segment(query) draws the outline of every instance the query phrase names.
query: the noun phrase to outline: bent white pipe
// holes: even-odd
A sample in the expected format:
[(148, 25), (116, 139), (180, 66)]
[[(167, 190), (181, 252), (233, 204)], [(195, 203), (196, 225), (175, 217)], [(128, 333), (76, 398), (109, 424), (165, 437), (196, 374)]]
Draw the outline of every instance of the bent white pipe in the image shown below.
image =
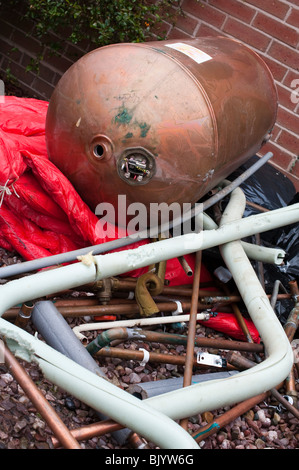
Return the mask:
[[(162, 317), (140, 318), (129, 320), (125, 320), (102, 322), (89, 323), (76, 326), (72, 329), (74, 333), (78, 339), (83, 340), (87, 338), (80, 332), (84, 331), (88, 331), (108, 329), (120, 327), (128, 327), (126, 328), (135, 327), (162, 324), (181, 322), (188, 322), (190, 318), (189, 314), (184, 315), (179, 315), (170, 316)], [(197, 315), (197, 320), (207, 320), (211, 317), (209, 314), (201, 313)]]
[[(142, 435), (162, 448), (198, 448), (194, 440), (179, 426), (167, 417), (180, 419), (212, 408), (216, 409), (225, 405), (235, 403), (274, 387), (281, 378), (276, 377), (276, 363), (282, 361), (281, 348), (278, 355), (273, 347), (269, 346), (270, 357), (263, 363), (237, 375), (239, 377), (213, 381), (208, 384), (194, 385), (175, 392), (142, 402), (111, 384), (106, 380), (93, 374), (23, 330), (0, 318), (0, 331), (7, 341), (9, 347), (17, 356), (29, 361), (37, 361), (47, 378), (95, 409), (102, 412), (118, 422)], [(17, 304), (107, 277), (124, 273), (139, 267), (144, 267), (156, 262), (226, 243), (248, 236), (299, 221), (299, 203), (285, 208), (263, 214), (256, 215), (224, 225), (218, 229), (161, 241), (132, 250), (99, 256), (84, 256), (82, 262), (11, 281), (0, 287), (0, 316), (8, 309)], [(257, 306), (259, 315), (266, 314), (269, 321), (276, 320), (272, 308), (269, 312), (267, 300), (261, 299)], [(287, 376), (291, 368), (292, 360), (288, 349), (285, 354), (284, 369), (280, 368), (280, 374)], [(280, 331), (276, 324), (277, 334), (276, 342), (282, 338)], [(263, 338), (264, 321), (261, 325)], [(250, 301), (247, 309), (252, 310)]]
[[(253, 260), (271, 264), (280, 265), (283, 263), (285, 256), (285, 251), (279, 248), (272, 248), (241, 241), (241, 244), (246, 254), (249, 258)], [(214, 220), (204, 213), (203, 216), (202, 222), (204, 230), (211, 230), (218, 229), (218, 226)]]

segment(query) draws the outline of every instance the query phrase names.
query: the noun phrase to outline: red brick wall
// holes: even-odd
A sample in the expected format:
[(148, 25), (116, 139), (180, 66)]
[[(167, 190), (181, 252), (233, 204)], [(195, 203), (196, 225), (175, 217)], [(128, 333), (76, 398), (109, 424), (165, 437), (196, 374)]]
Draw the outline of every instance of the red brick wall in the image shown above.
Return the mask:
[[(24, 18), (21, 11), (15, 11), (11, 8), (4, 7), (2, 2), (0, 13), (0, 78), (5, 80), (6, 74), (9, 79), (16, 79), (23, 90), (32, 96), (41, 99), (49, 100), (54, 89), (58, 81), (63, 74), (72, 64), (75, 61), (89, 50), (88, 44), (81, 44), (76, 46), (61, 40), (61, 38), (53, 34), (48, 36), (49, 41), (58, 43), (62, 46), (58, 55), (53, 55), (50, 48), (46, 47), (42, 48), (40, 42), (32, 35), (33, 26), (32, 22)], [(42, 56), (38, 72), (34, 69), (32, 62), (38, 55)]]
[[(263, 149), (262, 153), (271, 150), (274, 154), (273, 163), (293, 176), (299, 191), (299, 151), (298, 146), (299, 124), (299, 51), (299, 0), (182, 0), (183, 16), (179, 18), (175, 27), (166, 24), (168, 38), (175, 39), (216, 35), (223, 35), (236, 38), (248, 45), (261, 55), (271, 70), (276, 82), (279, 98), (279, 110), (276, 124), (271, 141)], [(59, 57), (51, 56), (49, 50), (43, 50), (43, 58), (38, 75), (33, 70), (25, 71), (31, 60), (40, 52), (40, 44), (31, 34), (32, 24), (22, 18), (22, 12), (1, 11), (0, 24), (0, 79), (8, 69), (11, 76), (15, 76), (24, 89), (38, 98), (49, 99), (60, 77), (75, 60), (88, 51), (88, 44), (73, 46), (53, 36), (53, 40), (60, 41), (62, 47)]]
[(272, 150), (274, 155), (271, 161), (276, 165), (294, 176), (293, 180), (299, 191), (299, 0), (183, 0), (182, 5), (185, 14), (178, 21), (175, 27), (169, 29), (168, 38), (193, 38), (211, 35), (221, 35), (236, 38), (248, 45), (258, 53), (268, 65), (274, 77), (278, 92), (279, 102), (278, 116), (271, 141), (262, 150), (262, 154)]

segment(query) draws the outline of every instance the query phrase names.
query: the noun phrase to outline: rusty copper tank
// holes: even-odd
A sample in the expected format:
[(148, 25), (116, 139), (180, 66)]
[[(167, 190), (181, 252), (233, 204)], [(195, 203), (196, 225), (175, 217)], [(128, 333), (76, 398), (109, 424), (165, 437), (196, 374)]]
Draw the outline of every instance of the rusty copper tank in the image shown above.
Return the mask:
[(117, 207), (118, 195), (125, 195), (127, 203), (140, 202), (148, 207), (152, 203), (195, 203), (238, 167), (257, 152), (268, 138), (276, 120), (277, 104), (277, 93), (271, 73), (258, 54), (236, 40), (222, 37), (209, 37), (191, 40), (174, 40), (159, 42), (114, 44), (97, 49), (85, 55), (70, 67), (60, 80), (50, 100), (46, 122), (46, 138), (49, 158), (66, 175), (82, 198), (94, 212), (99, 203), (108, 202)]

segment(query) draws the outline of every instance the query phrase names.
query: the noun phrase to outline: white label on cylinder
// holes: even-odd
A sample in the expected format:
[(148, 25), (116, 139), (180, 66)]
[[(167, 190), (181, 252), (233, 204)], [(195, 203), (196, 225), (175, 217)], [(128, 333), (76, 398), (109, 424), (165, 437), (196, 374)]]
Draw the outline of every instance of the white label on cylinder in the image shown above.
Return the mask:
[(199, 64), (207, 61), (212, 59), (213, 58), (204, 52), (188, 44), (182, 43), (175, 43), (173, 44), (168, 44), (165, 46), (179, 51), (183, 53), (188, 56)]

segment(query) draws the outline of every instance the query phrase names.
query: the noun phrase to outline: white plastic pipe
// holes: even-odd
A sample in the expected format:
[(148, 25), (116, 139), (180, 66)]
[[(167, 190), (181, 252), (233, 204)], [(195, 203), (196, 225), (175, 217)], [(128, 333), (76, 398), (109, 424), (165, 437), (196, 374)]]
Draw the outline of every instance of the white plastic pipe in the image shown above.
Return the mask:
[(98, 274), (97, 279), (114, 276), (118, 273), (124, 273), (162, 261), (224, 244), (236, 240), (294, 223), (299, 221), (299, 204), (295, 204), (283, 208), (255, 215), (226, 224), (214, 230), (202, 231), (198, 233), (190, 233), (180, 236), (168, 239), (120, 252), (111, 253), (94, 257), (97, 267)]
[[(248, 258), (256, 261), (260, 261), (266, 263), (280, 265), (284, 262), (285, 255), (285, 251), (279, 248), (272, 248), (253, 244), (247, 242), (241, 241), (241, 244)], [(213, 230), (218, 228), (218, 226), (214, 220), (204, 213), (202, 221), (204, 230)]]
[[(130, 320), (121, 320), (117, 321), (88, 323), (76, 326), (72, 329), (77, 338), (82, 340), (87, 338), (81, 334), (81, 331), (88, 331), (110, 329), (120, 327), (128, 327), (126, 328), (162, 324), (172, 323), (179, 322), (188, 322), (190, 318), (189, 314), (184, 315), (178, 315), (162, 317), (139, 318)], [(210, 318), (210, 314), (200, 313), (197, 316), (197, 320), (207, 320)]]
[[(193, 439), (179, 426), (167, 418), (180, 419), (210, 409), (214, 409), (238, 402), (272, 388), (289, 373), (292, 363), (288, 348), (283, 358), (279, 343), (283, 337), (276, 323), (277, 336), (273, 341), (278, 348), (278, 352), (270, 344), (269, 349), (271, 355), (267, 360), (251, 369), (239, 374), (237, 379), (231, 378), (191, 387), (187, 387), (172, 394), (165, 394), (156, 399), (141, 402), (102, 378), (93, 374), (23, 330), (0, 317), (0, 331), (7, 341), (9, 347), (17, 356), (29, 361), (36, 361), (43, 371), (46, 377), (96, 410), (100, 411), (163, 448), (198, 448)], [(299, 221), (299, 203), (288, 207), (263, 214), (254, 215), (236, 222), (223, 225), (218, 229), (161, 241), (132, 250), (99, 256), (84, 256), (82, 262), (11, 281), (0, 287), (0, 316), (8, 309), (17, 304), (110, 276), (128, 272), (135, 268), (147, 266), (156, 262), (230, 242), (248, 236)], [(258, 321), (260, 316), (266, 315), (267, 323), (277, 320), (273, 310), (269, 310), (268, 300), (262, 299), (254, 304), (254, 308), (258, 308), (257, 315), (253, 315), (253, 321), (262, 326), (260, 333), (263, 339), (265, 322)], [(279, 368), (279, 376), (276, 375)]]

